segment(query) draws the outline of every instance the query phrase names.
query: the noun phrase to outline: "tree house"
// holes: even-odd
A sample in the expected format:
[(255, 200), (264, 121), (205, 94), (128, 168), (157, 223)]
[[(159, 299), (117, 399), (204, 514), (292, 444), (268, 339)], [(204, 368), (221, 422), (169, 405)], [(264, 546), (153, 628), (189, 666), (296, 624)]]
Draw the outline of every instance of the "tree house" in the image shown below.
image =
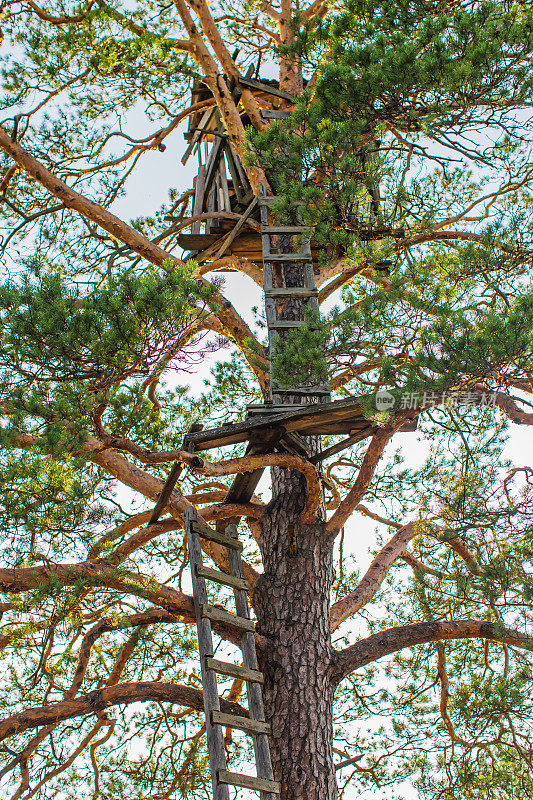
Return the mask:
[[(182, 163), (193, 157), (198, 158), (198, 171), (191, 190), (182, 197), (181, 214), (170, 216), (185, 232), (178, 234), (178, 245), (200, 261), (215, 261), (225, 256), (248, 259), (262, 268), (271, 363), (276, 348), (280, 349), (292, 332), (309, 323), (309, 310), (318, 319), (319, 310), (314, 265), (318, 263), (318, 246), (313, 242), (310, 229), (299, 224), (295, 208), (291, 224), (281, 224), (272, 219), (268, 207), (273, 199), (265, 193), (255, 196), (238, 155), (225, 131), (219, 111), (214, 104), (191, 115), (185, 137), (188, 143)], [(260, 454), (279, 451), (300, 455), (315, 464), (372, 434), (377, 428), (363, 415), (362, 398), (354, 397), (331, 402), (329, 382), (313, 383), (296, 378), (290, 386), (280, 384), (271, 370), (270, 388), (263, 405), (250, 406), (245, 422), (227, 424), (213, 430), (193, 429), (185, 438), (184, 447), (192, 452), (246, 442), (246, 454)], [(229, 86), (237, 102), (243, 87), (251, 90), (262, 108), (262, 116), (267, 119), (288, 117), (294, 97), (280, 88), (276, 81), (252, 77), (252, 71)], [(224, 502), (245, 503), (250, 500), (264, 468), (237, 475)], [(368, 190), (366, 228), (362, 225), (359, 235), (367, 240), (395, 233), (389, 229), (375, 229), (379, 212), (379, 189)], [(192, 88), (191, 105), (213, 100), (211, 92), (206, 84), (197, 81)], [(341, 434), (346, 438), (324, 450), (320, 449), (320, 436)], [(179, 469), (169, 475), (168, 492), (177, 479)], [(417, 425), (407, 420), (403, 430), (413, 430)], [(245, 126), (251, 122), (243, 112), (242, 120)], [(367, 155), (361, 154), (362, 169)]]
[[(214, 105), (190, 115), (188, 129), (185, 135), (188, 145), (182, 159), (183, 165), (192, 157), (198, 158), (198, 172), (180, 215), (171, 215), (171, 220), (190, 232), (178, 234), (178, 245), (191, 255), (208, 261), (226, 257), (245, 258), (259, 265), (263, 262), (263, 251), (260, 233), (260, 210), (240, 159), (224, 129), (219, 110)], [(239, 84), (233, 87), (234, 98), (238, 100), (242, 86), (251, 91), (262, 108), (261, 114), (265, 120), (285, 118), (290, 115), (290, 103), (294, 102), (294, 96), (279, 88), (277, 80), (257, 79), (248, 76), (239, 78)], [(376, 226), (376, 218), (379, 208), (379, 189), (371, 189), (358, 232), (363, 241), (388, 235), (403, 236), (405, 231)], [(192, 89), (191, 106), (212, 99), (211, 91), (206, 84), (197, 81)], [(319, 245), (311, 239), (310, 245), (313, 262), (317, 264)], [(240, 117), (245, 127), (251, 123), (244, 112)], [(362, 155), (362, 170), (365, 162), (370, 157)]]

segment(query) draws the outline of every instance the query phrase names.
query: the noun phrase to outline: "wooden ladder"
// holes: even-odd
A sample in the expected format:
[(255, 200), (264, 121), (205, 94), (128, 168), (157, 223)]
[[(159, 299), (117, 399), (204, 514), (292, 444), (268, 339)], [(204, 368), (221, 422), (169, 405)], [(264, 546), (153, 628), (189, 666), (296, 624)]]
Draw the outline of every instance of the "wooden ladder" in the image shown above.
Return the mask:
[[(299, 328), (309, 323), (304, 319), (305, 310), (309, 310), (319, 315), (318, 293), (315, 282), (309, 233), (310, 229), (304, 226), (294, 225), (270, 226), (268, 216), (268, 206), (279, 198), (261, 193), (259, 199), (261, 218), (261, 228), (265, 305), (269, 339), (270, 356), (272, 360), (276, 339), (281, 331)], [(300, 395), (320, 398), (320, 402), (329, 402), (331, 398), (329, 383), (323, 383), (315, 385), (281, 387), (271, 379), (271, 396)], [(274, 273), (276, 266), (281, 267), (281, 279), (285, 283), (285, 267), (296, 264), (301, 266), (302, 285), (286, 286), (274, 286)], [(272, 236), (299, 236), (301, 250), (295, 250), (291, 247), (291, 252), (274, 252)], [(299, 319), (283, 319), (283, 310), (278, 310), (278, 302), (292, 300), (302, 300)]]
[[(197, 625), (206, 725), (206, 732), (214, 800), (229, 800), (229, 785), (258, 791), (262, 800), (275, 800), (280, 792), (279, 784), (274, 780), (268, 740), (270, 725), (265, 721), (262, 692), (263, 675), (258, 669), (254, 635), (255, 625), (250, 616), (247, 595), (250, 586), (244, 578), (241, 556), (242, 546), (237, 537), (237, 526), (228, 524), (223, 534), (197, 521), (196, 509), (188, 509), (185, 514), (185, 522)], [(225, 727), (238, 729), (252, 736), (254, 749), (257, 777), (228, 771), (224, 746), (223, 731)], [(249, 717), (221, 713), (217, 682), (218, 674), (246, 680)], [(215, 659), (211, 625), (212, 621), (232, 627), (238, 632), (243, 666)], [(230, 572), (224, 572), (204, 566), (200, 541), (203, 538), (226, 548)], [(209, 606), (206, 581), (230, 587), (234, 594), (236, 615), (215, 606)]]

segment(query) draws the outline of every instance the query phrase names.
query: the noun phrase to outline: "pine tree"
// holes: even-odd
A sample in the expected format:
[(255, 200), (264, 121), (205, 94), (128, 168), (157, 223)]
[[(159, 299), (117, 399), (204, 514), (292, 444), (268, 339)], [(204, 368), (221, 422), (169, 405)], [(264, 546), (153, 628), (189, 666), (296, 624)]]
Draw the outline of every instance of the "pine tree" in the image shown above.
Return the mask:
[[(192, 504), (210, 525), (239, 518), (254, 614), (272, 754), (282, 800), (333, 800), (390, 794), (406, 779), (422, 798), (533, 798), (533, 619), (533, 470), (506, 450), (514, 425), (533, 425), (532, 180), (533, 12), (525, 2), (461, 0), (317, 0), (311, 4), (199, 0), (57, 3), (9, 0), (1, 5), (4, 38), (1, 199), (4, 267), (0, 293), (2, 532), (2, 774), (6, 798), (207, 798), (211, 790), (182, 515)], [(260, 309), (252, 326), (243, 296), (226, 296), (222, 272), (241, 272), (262, 288), (261, 264), (232, 252), (181, 259), (178, 237), (195, 210), (179, 169), (184, 122), (216, 107), (224, 134), (242, 163), (253, 194), (275, 194), (272, 220), (298, 219), (311, 229), (321, 312), (269, 353)], [(367, 436), (311, 438), (311, 452), (334, 448), (323, 462), (284, 452), (243, 453), (242, 446), (192, 455), (181, 444), (192, 425), (211, 427), (243, 419), (248, 405), (267, 399), (272, 375), (282, 385), (328, 380), (335, 397), (358, 397)], [(223, 503), (234, 475), (263, 467), (271, 471), (271, 488), (241, 504)], [(132, 181), (171, 154), (167, 191), (154, 214)], [(160, 522), (148, 523), (174, 461), (184, 468)], [(223, 689), (222, 709), (242, 715), (243, 683), (237, 678)], [(377, 524), (369, 567), (362, 563), (358, 533), (370, 519)], [(245, 740), (227, 730), (226, 743), (234, 765), (251, 760)], [(207, 355), (216, 362), (200, 397), (187, 386)], [(249, 76), (263, 76), (279, 94), (254, 91)], [(221, 653), (233, 645), (232, 628), (217, 626)], [(126, 199), (140, 216), (131, 221), (119, 212)], [(205, 86), (205, 99), (191, 101), (191, 88)], [(258, 238), (259, 225), (250, 217), (246, 236)], [(211, 546), (209, 556), (223, 569), (221, 550)], [(419, 434), (401, 434), (416, 418)], [(226, 603), (223, 589), (212, 602)]]

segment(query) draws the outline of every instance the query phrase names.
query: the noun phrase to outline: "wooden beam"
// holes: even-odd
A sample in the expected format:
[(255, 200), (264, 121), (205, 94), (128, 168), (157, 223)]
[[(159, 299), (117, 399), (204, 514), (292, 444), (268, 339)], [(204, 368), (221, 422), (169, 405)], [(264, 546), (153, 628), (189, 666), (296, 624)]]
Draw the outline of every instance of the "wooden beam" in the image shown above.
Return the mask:
[(360, 441), (368, 435), (364, 430), (358, 432), (356, 435), (350, 436), (309, 458), (312, 464), (317, 464), (330, 456), (342, 451), (343, 450)]
[(241, 85), (284, 99), (288, 100), (292, 102), (296, 102), (297, 96), (276, 87), (255, 79), (240, 77), (238, 80)]
[(172, 467), (154, 508), (152, 515), (149, 521), (149, 525), (154, 524), (158, 521), (166, 506), (178, 479), (182, 469), (182, 465), (176, 461)]

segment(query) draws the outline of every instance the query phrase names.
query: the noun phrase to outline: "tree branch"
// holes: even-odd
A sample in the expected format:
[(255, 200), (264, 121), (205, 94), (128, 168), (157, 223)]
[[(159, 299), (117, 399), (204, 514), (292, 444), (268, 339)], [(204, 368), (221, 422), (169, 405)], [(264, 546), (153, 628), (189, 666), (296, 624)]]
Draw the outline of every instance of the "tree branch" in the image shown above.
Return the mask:
[(374, 596), (386, 577), (391, 567), (402, 555), (408, 542), (417, 534), (416, 522), (411, 522), (399, 529), (373, 560), (368, 570), (355, 589), (349, 594), (335, 603), (331, 608), (331, 632), (335, 631), (342, 623), (368, 603)]
[[(199, 711), (203, 711), (203, 695), (201, 691), (188, 686), (153, 681), (124, 683), (113, 686), (95, 690), (79, 697), (44, 706), (30, 708), (24, 711), (14, 714), (0, 722), (0, 740), (40, 726), (90, 714), (97, 714), (112, 706), (141, 702), (165, 702), (176, 703)], [(247, 717), (249, 711), (239, 704), (220, 698), (221, 711)]]
[(333, 669), (334, 681), (337, 683), (352, 672), (363, 666), (404, 648), (426, 643), (452, 639), (481, 638), (501, 642), (533, 652), (533, 637), (504, 627), (502, 624), (463, 618), (463, 620), (426, 622), (391, 628), (372, 635), (337, 653), (335, 657)]
[(326, 528), (327, 533), (334, 536), (338, 533), (365, 494), (374, 474), (375, 470), (387, 444), (394, 432), (391, 428), (379, 429), (373, 436), (362, 462), (355, 483), (338, 507), (328, 522)]

